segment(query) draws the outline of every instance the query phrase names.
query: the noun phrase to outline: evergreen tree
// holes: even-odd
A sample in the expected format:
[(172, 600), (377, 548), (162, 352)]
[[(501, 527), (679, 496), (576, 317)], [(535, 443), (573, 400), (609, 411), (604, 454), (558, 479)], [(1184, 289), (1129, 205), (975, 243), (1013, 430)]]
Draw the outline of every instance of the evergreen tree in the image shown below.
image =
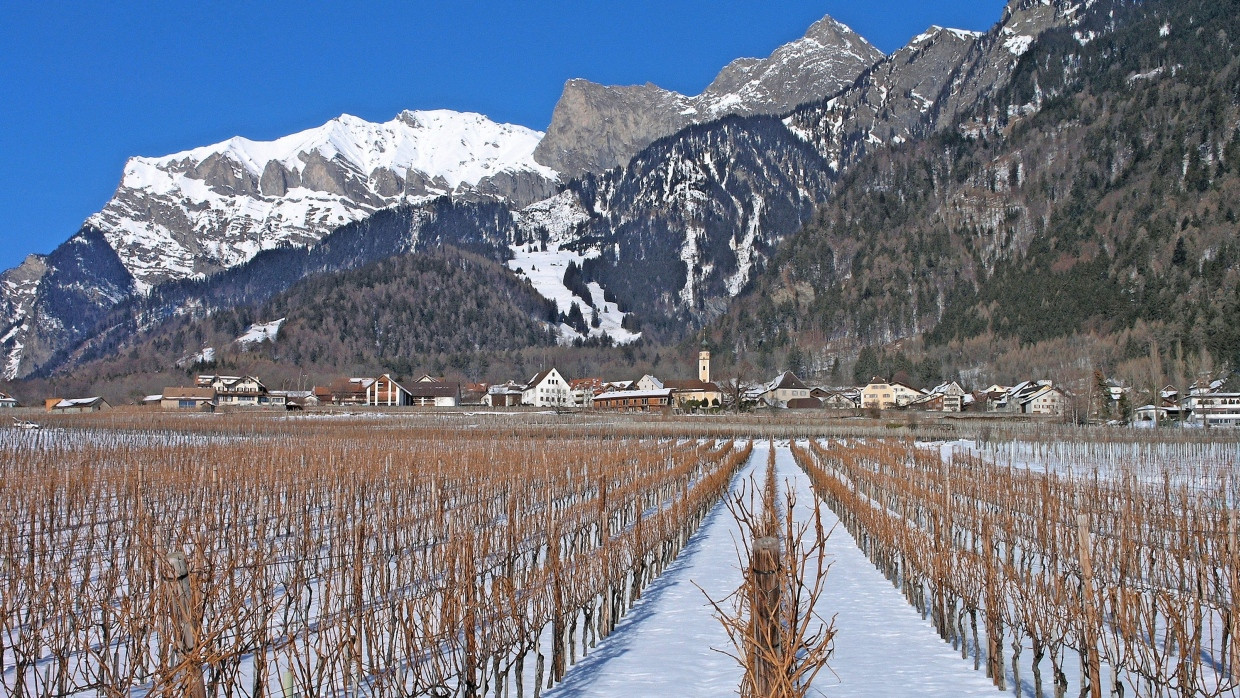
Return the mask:
[(876, 376), (880, 370), (879, 360), (876, 351), (871, 347), (867, 346), (862, 349), (854, 366), (853, 375), (854, 382), (859, 385), (864, 385), (869, 383), (872, 377)]

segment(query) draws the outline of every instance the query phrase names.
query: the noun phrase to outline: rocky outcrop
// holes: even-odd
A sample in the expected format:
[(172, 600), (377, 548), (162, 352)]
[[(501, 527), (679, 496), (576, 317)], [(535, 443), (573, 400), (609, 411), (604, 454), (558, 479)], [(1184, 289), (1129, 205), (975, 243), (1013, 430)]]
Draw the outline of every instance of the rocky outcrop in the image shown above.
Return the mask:
[(725, 115), (781, 114), (800, 104), (825, 97), (852, 83), (858, 75), (883, 57), (882, 53), (847, 27), (827, 17), (812, 25), (804, 37), (779, 48), (765, 59), (741, 58), (727, 65), (701, 95), (690, 97), (652, 85), (609, 87), (578, 79), (568, 81), (553, 114), (547, 134), (533, 153), (538, 162), (573, 177), (588, 172), (598, 173), (625, 164), (648, 144), (692, 124), (713, 120)]

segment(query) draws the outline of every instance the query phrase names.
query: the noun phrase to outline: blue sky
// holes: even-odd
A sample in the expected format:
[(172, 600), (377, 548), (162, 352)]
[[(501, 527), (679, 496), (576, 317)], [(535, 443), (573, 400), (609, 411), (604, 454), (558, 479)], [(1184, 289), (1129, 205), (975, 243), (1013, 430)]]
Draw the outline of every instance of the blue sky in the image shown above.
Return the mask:
[(402, 109), (449, 109), (480, 112), (495, 120), (545, 129), (564, 82), (576, 76), (607, 84), (653, 83), (688, 94), (700, 92), (724, 64), (739, 56), (766, 56), (779, 45), (799, 37), (816, 20), (829, 13), (889, 54), (932, 24), (985, 31), (1001, 17), (1003, 0), (962, 0), (948, 4), (906, 0), (761, 2), (756, 0), (514, 2), (510, 0), (442, 2), (128, 2), (105, 3), (0, 2), (0, 153), (0, 268), (10, 268), (31, 252), (47, 253), (74, 233), (86, 217), (103, 207), (118, 183), (124, 162), (131, 155), (158, 156), (238, 136), (266, 140), (314, 126), (345, 112), (374, 121), (390, 119)]

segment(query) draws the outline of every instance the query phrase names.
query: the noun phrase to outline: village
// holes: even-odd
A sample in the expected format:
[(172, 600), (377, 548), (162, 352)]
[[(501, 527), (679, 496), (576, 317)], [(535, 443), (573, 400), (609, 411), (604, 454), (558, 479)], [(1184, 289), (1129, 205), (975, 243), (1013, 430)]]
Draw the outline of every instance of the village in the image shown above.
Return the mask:
[[(696, 379), (667, 379), (648, 374), (636, 379), (570, 378), (554, 367), (546, 368), (527, 380), (494, 384), (453, 381), (427, 374), (403, 381), (386, 372), (378, 376), (342, 377), (323, 385), (297, 390), (269, 389), (258, 376), (201, 374), (188, 386), (166, 386), (162, 393), (147, 396), (141, 403), (147, 408), (174, 411), (208, 412), (259, 409), (298, 411), (328, 408), (443, 408), (539, 409), (561, 412), (587, 410), (636, 413), (691, 414), (794, 410), (830, 418), (871, 417), (894, 413), (937, 413), (943, 416), (1105, 423), (1114, 426), (1240, 427), (1240, 392), (1229, 392), (1224, 380), (1200, 380), (1183, 393), (1169, 384), (1151, 401), (1149, 389), (1143, 392), (1096, 374), (1096, 381), (1068, 388), (1046, 378), (1029, 379), (1010, 386), (996, 384), (969, 390), (950, 380), (926, 389), (915, 387), (900, 375), (890, 379), (875, 377), (862, 386), (811, 385), (787, 369), (765, 382), (734, 376), (721, 380), (712, 380), (710, 351), (704, 347), (698, 353)], [(64, 414), (96, 412), (114, 407), (99, 396), (63, 398), (58, 396), (45, 399), (43, 407), (47, 412)], [(18, 400), (0, 392), (0, 409), (19, 407)]]

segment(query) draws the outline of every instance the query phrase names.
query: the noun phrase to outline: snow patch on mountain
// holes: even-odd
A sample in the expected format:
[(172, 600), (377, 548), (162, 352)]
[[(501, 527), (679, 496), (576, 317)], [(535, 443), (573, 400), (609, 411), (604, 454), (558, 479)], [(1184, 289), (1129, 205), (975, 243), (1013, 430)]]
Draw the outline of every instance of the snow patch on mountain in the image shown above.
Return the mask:
[[(1003, 46), (1015, 56), (1020, 56), (1027, 52), (1034, 41), (1033, 37), (1026, 35), (1010, 35), (1003, 41)], [(1005, 29), (1005, 33), (1011, 30)]]
[(579, 267), (588, 259), (598, 256), (598, 250), (592, 250), (584, 254), (561, 248), (557, 242), (548, 242), (545, 249), (537, 242), (511, 246), (513, 257), (508, 263), (509, 268), (522, 278), (530, 282), (539, 294), (555, 303), (558, 312), (567, 314), (575, 302), (589, 323), (592, 316), (591, 305), (599, 319), (599, 327), (590, 327), (584, 336), (564, 322), (556, 325), (560, 344), (570, 344), (579, 338), (608, 336), (618, 344), (626, 344), (638, 340), (642, 334), (629, 331), (622, 326), (626, 313), (622, 312), (616, 303), (606, 301), (604, 289), (596, 282), (587, 283), (591, 298), (581, 298), (564, 285), (564, 275), (570, 263)]
[(959, 39), (969, 41), (974, 40), (983, 35), (982, 32), (943, 27), (936, 25), (931, 25), (927, 30), (910, 40), (907, 46), (917, 46), (938, 37), (944, 33), (948, 33)]
[(177, 366), (182, 368), (186, 366), (192, 366), (196, 364), (205, 364), (215, 360), (216, 352), (215, 347), (204, 347), (201, 351), (195, 354), (187, 356), (176, 362)]
[(591, 306), (599, 321), (599, 327), (591, 326), (585, 336), (565, 323), (559, 323), (556, 328), (561, 343), (569, 344), (578, 339), (607, 336), (620, 345), (630, 343), (641, 337), (641, 332), (631, 332), (622, 326), (626, 313), (621, 311), (617, 303), (606, 301), (604, 289), (596, 282), (588, 282), (591, 298), (582, 298), (564, 285), (564, 276), (569, 264), (583, 265), (585, 261), (599, 256), (602, 252), (596, 247), (577, 252), (566, 247), (577, 241), (577, 229), (589, 219), (589, 214), (571, 192), (566, 191), (522, 209), (514, 215), (527, 238), (509, 246), (512, 257), (508, 262), (509, 268), (532, 285), (539, 294), (555, 303), (557, 312), (567, 314), (575, 302), (589, 323), (592, 317)]
[(274, 342), (280, 329), (286, 318), (280, 318), (267, 323), (256, 323), (249, 326), (245, 332), (234, 341), (242, 347), (245, 348), (251, 345), (269, 341)]

